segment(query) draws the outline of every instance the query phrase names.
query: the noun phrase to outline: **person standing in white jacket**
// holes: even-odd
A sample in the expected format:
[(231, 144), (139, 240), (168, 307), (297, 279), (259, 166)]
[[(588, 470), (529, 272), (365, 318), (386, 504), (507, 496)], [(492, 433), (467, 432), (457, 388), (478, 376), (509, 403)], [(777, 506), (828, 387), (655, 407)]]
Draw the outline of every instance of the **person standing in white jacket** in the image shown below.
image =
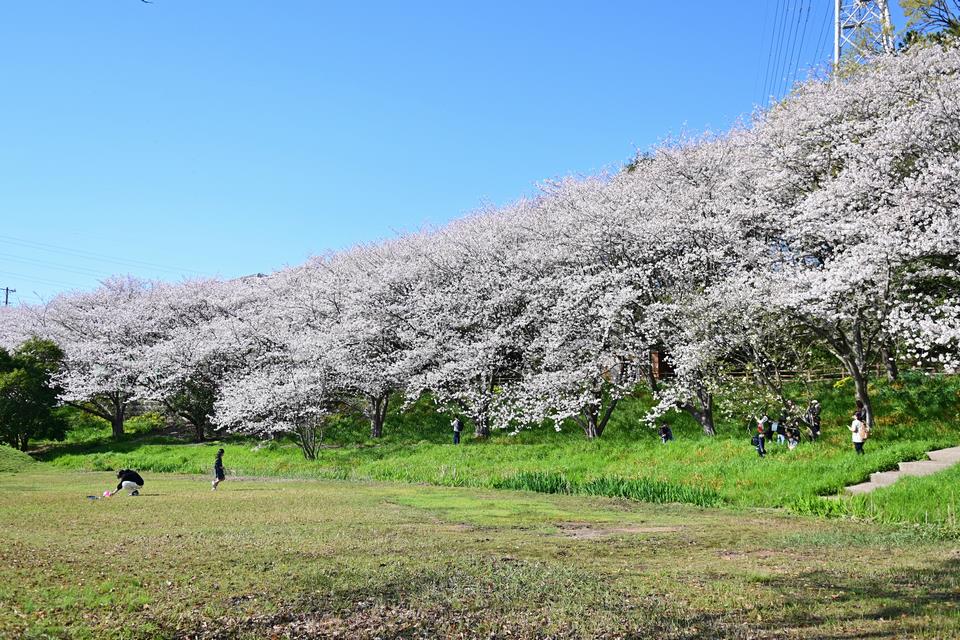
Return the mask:
[(865, 424), (859, 419), (855, 417), (852, 422), (849, 428), (852, 434), (852, 440), (855, 450), (858, 455), (864, 455), (864, 450), (863, 446), (866, 438), (867, 428)]

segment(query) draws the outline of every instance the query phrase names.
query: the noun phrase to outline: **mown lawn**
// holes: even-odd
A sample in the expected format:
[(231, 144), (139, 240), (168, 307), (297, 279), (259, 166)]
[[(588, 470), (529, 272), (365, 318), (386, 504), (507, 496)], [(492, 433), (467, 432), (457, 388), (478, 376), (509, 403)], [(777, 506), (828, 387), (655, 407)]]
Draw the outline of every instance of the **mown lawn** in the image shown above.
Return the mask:
[(229, 481), (215, 494), (203, 477), (149, 474), (142, 497), (87, 500), (115, 482), (112, 474), (69, 472), (38, 465), (16, 474), (0, 474), (0, 636), (33, 638), (490, 637), (592, 637), (943, 638), (960, 636), (960, 542), (919, 536), (917, 528), (797, 517), (770, 510), (708, 509), (601, 498), (493, 490), (337, 481)]

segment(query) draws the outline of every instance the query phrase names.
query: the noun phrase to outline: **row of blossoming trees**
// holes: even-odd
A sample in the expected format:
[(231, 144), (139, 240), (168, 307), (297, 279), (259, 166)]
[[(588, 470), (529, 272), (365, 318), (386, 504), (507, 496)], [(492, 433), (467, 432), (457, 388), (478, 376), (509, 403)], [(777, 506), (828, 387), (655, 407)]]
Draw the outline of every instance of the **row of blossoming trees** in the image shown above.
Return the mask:
[[(4, 313), (2, 339), (11, 346), (33, 333), (55, 340), (67, 354), (61, 378), (65, 399), (110, 420), (119, 435), (129, 402), (146, 399), (162, 402), (202, 432), (212, 426), (256, 434), (293, 433), (309, 457), (316, 451), (318, 425), (350, 404), (362, 404), (375, 437), (381, 434), (390, 398), (416, 398), (428, 391), (437, 403), (469, 416), (481, 436), (491, 429), (577, 422), (590, 439), (601, 435), (619, 400), (645, 383), (655, 392), (656, 413), (687, 411), (709, 435), (714, 433), (714, 398), (739, 389), (746, 405), (776, 400), (789, 407), (781, 373), (809, 366), (810, 353), (829, 353), (844, 368), (873, 419), (867, 383), (876, 362), (933, 362), (946, 369), (956, 366), (960, 325), (960, 50), (930, 47), (884, 58), (838, 82), (809, 82), (743, 129), (667, 145), (639, 157), (623, 172), (549, 182), (538, 197), (455, 221), (447, 226), (320, 257), (268, 276), (167, 284), (115, 278), (93, 292), (64, 294), (41, 306)], [(649, 364), (651, 348), (668, 353), (675, 376), (655, 381)]]

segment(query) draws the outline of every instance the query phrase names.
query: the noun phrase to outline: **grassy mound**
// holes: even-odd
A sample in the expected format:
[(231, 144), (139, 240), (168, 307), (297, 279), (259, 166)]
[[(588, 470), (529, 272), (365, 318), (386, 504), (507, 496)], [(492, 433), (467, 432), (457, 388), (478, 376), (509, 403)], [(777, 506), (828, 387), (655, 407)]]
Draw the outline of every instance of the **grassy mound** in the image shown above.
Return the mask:
[(0, 445), (0, 473), (7, 472), (18, 472), (35, 463), (35, 461), (27, 454), (4, 445)]

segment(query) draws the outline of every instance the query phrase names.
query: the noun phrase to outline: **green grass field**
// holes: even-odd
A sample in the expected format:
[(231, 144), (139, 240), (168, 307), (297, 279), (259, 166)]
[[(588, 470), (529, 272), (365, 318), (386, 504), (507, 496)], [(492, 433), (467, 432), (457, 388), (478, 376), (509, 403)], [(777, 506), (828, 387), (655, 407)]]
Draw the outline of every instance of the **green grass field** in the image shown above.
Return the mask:
[(617, 499), (413, 485), (336, 481), (230, 480), (213, 493), (205, 477), (152, 474), (141, 497), (87, 500), (113, 484), (113, 474), (73, 472), (37, 465), (15, 474), (0, 474), (0, 636), (11, 638), (218, 638), (323, 637), (358, 638), (511, 637), (947, 638), (960, 636), (960, 546), (955, 542), (925, 539), (909, 527), (793, 516), (774, 510), (655, 505)]
[(899, 484), (866, 497), (829, 501), (820, 497), (839, 494), (845, 486), (866, 480), (871, 472), (895, 469), (898, 462), (924, 458), (929, 449), (960, 445), (960, 379), (911, 376), (894, 385), (878, 383), (873, 388), (879, 419), (865, 456), (854, 456), (847, 429), (851, 408), (849, 383), (822, 383), (804, 391), (824, 402), (823, 441), (803, 444), (794, 451), (771, 443), (767, 459), (759, 460), (741, 422), (720, 422), (718, 438), (702, 437), (697, 426), (682, 416), (670, 416), (677, 439), (665, 447), (641, 420), (650, 400), (643, 396), (622, 402), (602, 439), (590, 442), (575, 428), (558, 433), (545, 427), (512, 435), (501, 433), (481, 442), (468, 437), (460, 447), (449, 445), (448, 420), (423, 401), (405, 413), (392, 412), (383, 441), (366, 439), (364, 423), (346, 418), (332, 426), (316, 461), (305, 461), (294, 444), (282, 440), (265, 444), (247, 439), (230, 439), (197, 446), (165, 436), (150, 436), (151, 420), (139, 417), (131, 426), (134, 433), (120, 443), (108, 439), (109, 428), (93, 422), (73, 434), (67, 443), (49, 443), (37, 457), (61, 469), (99, 471), (128, 467), (152, 472), (209, 473), (216, 448), (224, 446), (228, 474), (251, 477), (282, 477), (425, 483), (441, 486), (522, 489), (544, 492), (631, 498), (648, 502), (681, 502), (700, 506), (781, 507), (799, 513), (827, 516), (853, 516), (891, 523), (906, 522), (934, 528), (940, 535), (960, 536), (957, 512), (960, 499), (956, 471)]
[[(307, 461), (289, 441), (262, 443), (240, 437), (194, 445), (165, 432), (158, 416), (136, 417), (119, 443), (101, 421), (73, 415), (74, 427), (65, 443), (43, 442), (32, 457), (0, 446), (0, 636), (14, 638), (633, 638), (960, 638), (960, 466), (925, 478), (910, 478), (863, 497), (824, 499), (902, 460), (920, 459), (930, 449), (960, 444), (960, 379), (908, 377), (904, 383), (874, 385), (880, 419), (865, 456), (855, 457), (848, 440), (849, 390), (844, 382), (810, 389), (824, 404), (824, 439), (791, 450), (771, 444), (769, 457), (758, 460), (742, 423), (721, 421), (719, 437), (706, 439), (688, 419), (670, 417), (678, 439), (665, 447), (641, 420), (650, 398), (624, 400), (603, 438), (589, 443), (577, 430), (538, 429), (449, 445), (448, 418), (424, 402), (390, 416), (386, 438), (371, 442), (360, 419), (347, 416), (331, 425), (317, 460)], [(148, 480), (143, 496), (88, 500), (115, 484), (115, 468), (138, 468)], [(215, 494), (208, 486), (214, 450), (224, 446), (228, 480)]]

